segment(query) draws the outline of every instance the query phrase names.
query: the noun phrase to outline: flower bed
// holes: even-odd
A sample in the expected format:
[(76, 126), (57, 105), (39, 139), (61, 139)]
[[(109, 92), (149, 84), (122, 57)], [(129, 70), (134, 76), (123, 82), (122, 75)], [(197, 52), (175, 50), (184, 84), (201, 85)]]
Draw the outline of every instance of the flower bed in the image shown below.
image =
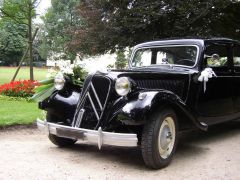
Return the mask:
[(33, 92), (34, 87), (39, 85), (38, 81), (24, 80), (22, 81), (15, 81), (1, 85), (0, 88), (0, 94), (2, 95), (14, 97), (21, 97), (25, 98), (30, 97), (34, 94), (34, 90)]

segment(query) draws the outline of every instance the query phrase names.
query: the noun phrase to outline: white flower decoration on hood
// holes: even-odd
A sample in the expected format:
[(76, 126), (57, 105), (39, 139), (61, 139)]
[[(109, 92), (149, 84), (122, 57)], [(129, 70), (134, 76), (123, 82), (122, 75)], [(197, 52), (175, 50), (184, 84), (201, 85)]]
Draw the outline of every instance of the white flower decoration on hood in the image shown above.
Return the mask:
[(203, 82), (204, 82), (204, 93), (206, 90), (206, 82), (208, 82), (209, 78), (212, 78), (213, 76), (217, 77), (215, 73), (212, 69), (213, 68), (206, 68), (200, 73), (202, 74), (198, 77), (198, 81)]
[(69, 75), (73, 75), (73, 71), (74, 65), (71, 65), (70, 61), (67, 61), (61, 60), (57, 62), (57, 65), (62, 73), (65, 74)]
[(64, 67), (59, 70), (64, 74), (72, 75), (73, 73), (73, 69), (70, 67)]

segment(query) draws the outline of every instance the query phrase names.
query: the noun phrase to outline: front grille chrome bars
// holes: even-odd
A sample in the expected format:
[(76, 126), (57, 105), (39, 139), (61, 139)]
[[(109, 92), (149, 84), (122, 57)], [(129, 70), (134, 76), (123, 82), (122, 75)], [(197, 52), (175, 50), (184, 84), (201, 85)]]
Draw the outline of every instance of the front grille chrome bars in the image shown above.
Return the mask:
[(96, 99), (101, 110), (103, 110), (103, 108), (98, 96), (94, 87), (92, 83), (90, 84), (92, 85), (90, 85), (92, 89)]
[(77, 120), (75, 124), (75, 127), (79, 127), (81, 123), (83, 115), (84, 115), (85, 110), (83, 109), (82, 108), (79, 112)]
[[(101, 76), (98, 75), (94, 77), (93, 78), (90, 83), (86, 85), (85, 91), (84, 91), (80, 100), (77, 107), (77, 112), (75, 112), (74, 120), (72, 124), (73, 127), (80, 127), (84, 118), (88, 115), (89, 111), (89, 105), (91, 109), (91, 110), (95, 117), (92, 117), (97, 121), (96, 127), (100, 122), (100, 120), (103, 114), (107, 101), (110, 92), (111, 84), (111, 80), (108, 78)], [(99, 80), (97, 84), (96, 82), (96, 78), (95, 81), (94, 80), (95, 77), (100, 78), (104, 78), (105, 80), (105, 82), (103, 84), (105, 89), (99, 91), (98, 87), (99, 88), (101, 88), (101, 82), (99, 85)], [(84, 108), (87, 107), (88, 105), (88, 109), (86, 109)], [(105, 93), (107, 94), (103, 94), (103, 92)], [(95, 118), (96, 116), (96, 120)]]
[(98, 119), (100, 119), (95, 106), (91, 97), (88, 91), (87, 96), (88, 97), (92, 107), (96, 116), (98, 121), (100, 120)]
[(98, 121), (100, 120), (99, 114), (98, 114), (96, 106), (95, 106), (92, 98), (90, 94), (90, 89), (91, 89), (93, 93), (99, 107), (101, 111), (103, 111), (103, 107), (101, 103), (94, 87), (92, 83), (91, 83), (88, 91), (86, 95), (86, 96), (89, 100), (95, 114)]

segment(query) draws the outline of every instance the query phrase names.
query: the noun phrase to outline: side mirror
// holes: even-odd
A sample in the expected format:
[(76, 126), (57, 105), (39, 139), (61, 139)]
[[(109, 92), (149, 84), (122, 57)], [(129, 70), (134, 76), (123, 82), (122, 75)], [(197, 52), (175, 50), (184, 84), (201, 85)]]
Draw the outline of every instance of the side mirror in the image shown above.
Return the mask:
[(211, 56), (212, 60), (217, 60), (217, 62), (220, 58), (220, 56), (218, 54), (214, 54)]
[(217, 66), (221, 66), (220, 57), (218, 54), (212, 54), (211, 56), (207, 55), (204, 55), (204, 57), (207, 67), (212, 67), (212, 66), (216, 67)]
[(220, 58), (221, 57), (217, 54), (213, 54), (210, 56), (205, 54), (204, 57), (204, 59), (212, 58), (210, 59), (215, 60), (219, 60)]

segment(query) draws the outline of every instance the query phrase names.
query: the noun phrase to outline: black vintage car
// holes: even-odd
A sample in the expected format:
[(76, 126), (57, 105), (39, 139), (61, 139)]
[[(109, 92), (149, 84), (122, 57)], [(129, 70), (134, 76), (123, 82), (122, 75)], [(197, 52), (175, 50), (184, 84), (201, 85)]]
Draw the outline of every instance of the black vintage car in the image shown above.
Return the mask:
[(101, 149), (102, 145), (123, 146), (141, 146), (143, 159), (146, 165), (155, 169), (167, 166), (171, 161), (177, 145), (179, 132), (193, 128), (197, 128), (206, 131), (209, 125), (234, 120), (240, 118), (240, 42), (224, 38), (217, 38), (213, 39), (186, 39), (155, 41), (139, 44), (134, 48), (128, 70), (114, 70), (106, 72), (98, 72), (87, 76), (82, 89), (77, 88), (67, 81), (56, 81), (55, 85), (63, 89), (56, 91), (47, 99), (39, 103), (40, 108), (47, 111), (46, 121), (37, 120), (38, 127), (47, 129), (50, 141), (59, 146), (72, 145), (78, 140), (94, 143)]

